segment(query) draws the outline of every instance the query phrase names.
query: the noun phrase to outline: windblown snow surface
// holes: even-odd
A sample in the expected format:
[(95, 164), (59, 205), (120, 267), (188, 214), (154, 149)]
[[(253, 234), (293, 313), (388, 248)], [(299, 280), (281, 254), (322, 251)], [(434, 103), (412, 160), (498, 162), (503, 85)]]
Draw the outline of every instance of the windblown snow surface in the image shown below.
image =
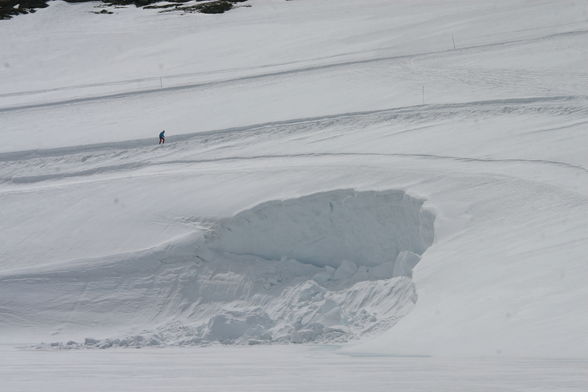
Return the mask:
[[(155, 10), (111, 7), (112, 15), (94, 14), (96, 4), (52, 2), (48, 8), (0, 23), (0, 343), (14, 373), (1, 377), (8, 390), (27, 390), (17, 377), (34, 355), (78, 355), (70, 363), (98, 358), (96, 351), (83, 358), (77, 349), (143, 347), (146, 358), (158, 355), (148, 347), (193, 346), (216, 359), (260, 348), (201, 348), (213, 344), (338, 343), (351, 362), (367, 356), (409, 355), (443, 357), (578, 358), (571, 366), (543, 365), (560, 375), (531, 389), (587, 390), (588, 379), (564, 376), (565, 369), (577, 376), (588, 364), (588, 5), (585, 1), (379, 0), (252, 0), (224, 15), (160, 13)], [(528, 390), (528, 383), (450, 385), (447, 377), (429, 377), (416, 371), (405, 382), (421, 390)], [(162, 377), (125, 386), (122, 390), (166, 390), (167, 369), (153, 368)], [(241, 385), (241, 390), (290, 390), (276, 379), (269, 383)], [(389, 390), (387, 367), (382, 365), (370, 390)], [(331, 384), (325, 378), (316, 390), (358, 390), (353, 382)], [(331, 352), (305, 357), (309, 351), (292, 350), (317, 366), (334, 357)], [(209, 391), (231, 388), (220, 377), (205, 384)], [(14, 353), (13, 345), (51, 350)], [(420, 368), (413, 358), (392, 369)], [(156, 145), (160, 129), (168, 131), (166, 145)], [(55, 384), (59, 390), (79, 390), (80, 384)], [(42, 371), (28, 387), (44, 387)], [(504, 360), (509, 368), (536, 366)], [(190, 378), (174, 390), (191, 390)], [(254, 362), (267, 369), (266, 359)]]

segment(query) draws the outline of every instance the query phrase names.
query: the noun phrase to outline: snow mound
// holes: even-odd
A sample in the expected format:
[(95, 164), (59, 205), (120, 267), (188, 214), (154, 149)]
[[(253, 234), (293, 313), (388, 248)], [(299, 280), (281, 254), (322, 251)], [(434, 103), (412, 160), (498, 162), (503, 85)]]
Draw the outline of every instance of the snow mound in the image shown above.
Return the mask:
[[(15, 318), (29, 318), (36, 323), (60, 325), (59, 334), (66, 335), (70, 325), (78, 328), (84, 324), (88, 333), (93, 333), (92, 325), (111, 327), (118, 325), (121, 337), (103, 339), (87, 338), (81, 344), (67, 337), (68, 343), (54, 343), (46, 347), (68, 348), (89, 347), (134, 347), (168, 345), (290, 343), (319, 342), (342, 342), (388, 328), (409, 311), (416, 301), (416, 293), (410, 277), (412, 269), (433, 240), (434, 215), (422, 207), (424, 202), (399, 191), (371, 191), (337, 190), (281, 201), (269, 201), (211, 225), (206, 233), (197, 239), (191, 238), (151, 251), (114, 258), (102, 263), (87, 263), (76, 269), (58, 271), (0, 279), (2, 288), (13, 291), (32, 282), (46, 294), (24, 304), (28, 297), (15, 298), (13, 303), (1, 305), (17, 310), (29, 309), (29, 315), (19, 314)], [(51, 319), (42, 319), (44, 314), (51, 315)]]

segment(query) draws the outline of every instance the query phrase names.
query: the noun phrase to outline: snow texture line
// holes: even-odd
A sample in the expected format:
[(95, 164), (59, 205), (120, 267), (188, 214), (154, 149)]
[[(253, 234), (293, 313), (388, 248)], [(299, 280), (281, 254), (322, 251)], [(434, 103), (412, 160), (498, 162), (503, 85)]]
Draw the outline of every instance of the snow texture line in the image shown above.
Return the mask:
[(201, 164), (234, 161), (238, 161), (272, 159), (284, 159), (336, 157), (363, 157), (367, 156), (380, 157), (413, 158), (444, 160), (472, 163), (512, 163), (535, 164), (554, 166), (562, 168), (578, 170), (588, 174), (588, 168), (581, 166), (561, 161), (532, 159), (508, 158), (498, 159), (452, 156), (431, 154), (409, 153), (386, 153), (352, 152), (337, 153), (333, 152), (314, 152), (312, 153), (288, 154), (274, 154), (247, 156), (235, 156), (205, 159), (187, 159), (153, 162), (135, 163), (107, 166), (87, 170), (35, 176), (26, 176), (6, 178), (0, 178), (0, 183), (5, 182), (11, 182), (15, 184), (28, 184), (51, 180), (61, 179), (75, 177), (80, 177), (111, 172), (116, 172), (157, 166), (187, 164)]

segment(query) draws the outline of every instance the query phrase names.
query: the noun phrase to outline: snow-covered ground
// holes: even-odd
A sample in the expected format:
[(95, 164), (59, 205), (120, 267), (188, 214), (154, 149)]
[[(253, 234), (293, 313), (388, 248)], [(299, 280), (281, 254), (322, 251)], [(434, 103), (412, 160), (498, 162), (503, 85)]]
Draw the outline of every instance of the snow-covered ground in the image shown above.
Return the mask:
[(480, 359), (408, 357), (399, 357), (383, 355), (337, 355), (336, 347), (274, 346), (238, 347), (211, 347), (195, 349), (160, 349), (85, 351), (36, 352), (16, 350), (0, 346), (0, 376), (4, 391), (43, 391), (48, 389), (63, 392), (98, 392), (106, 390), (131, 392), (172, 391), (180, 392), (197, 390), (204, 392), (232, 391), (255, 392), (313, 391), (346, 392), (367, 390), (377, 392), (396, 390), (416, 392), (438, 391), (443, 392), (470, 392), (474, 391), (495, 392), (529, 391), (544, 392), (576, 392), (585, 390), (587, 361), (575, 359), (548, 360), (544, 359), (486, 358)]
[[(345, 379), (345, 367), (380, 365), (373, 390), (383, 390), (391, 371), (413, 386), (433, 366), (443, 368), (420, 389), (449, 384), (460, 360), (442, 361), (389, 355), (423, 355), (435, 358), (494, 357), (471, 365), (468, 378), (520, 369), (530, 383), (468, 384), (461, 390), (528, 390), (536, 385), (535, 366), (555, 372), (540, 386), (547, 390), (580, 390), (588, 388), (588, 377), (564, 379), (587, 363), (553, 358), (588, 358), (588, 256), (588, 5), (583, 1), (509, 1), (259, 0), (223, 15), (178, 14), (117, 7), (112, 15), (93, 15), (94, 4), (51, 3), (50, 7), (0, 23), (0, 291), (0, 340), (9, 362), (8, 390), (18, 390), (19, 372), (42, 357), (65, 366), (103, 361), (102, 377), (113, 373), (112, 361), (130, 354), (115, 347), (108, 351), (76, 350), (95, 347), (198, 346), (161, 351), (146, 348), (132, 357), (147, 367), (161, 355), (184, 358), (202, 367), (206, 357), (252, 356), (253, 367), (268, 368), (271, 355), (284, 356), (284, 369), (307, 358), (333, 376), (318, 390), (356, 390), (354, 382), (326, 385), (335, 378)], [(202, 343), (346, 343), (334, 352), (273, 346), (261, 348), (201, 348)], [(293, 374), (250, 390), (292, 390), (278, 385)], [(14, 351), (13, 345), (36, 346), (50, 351)], [(159, 147), (156, 134), (166, 128), (168, 141)], [(210, 382), (209, 390), (223, 389), (221, 384)], [(34, 390), (38, 377), (22, 390)]]

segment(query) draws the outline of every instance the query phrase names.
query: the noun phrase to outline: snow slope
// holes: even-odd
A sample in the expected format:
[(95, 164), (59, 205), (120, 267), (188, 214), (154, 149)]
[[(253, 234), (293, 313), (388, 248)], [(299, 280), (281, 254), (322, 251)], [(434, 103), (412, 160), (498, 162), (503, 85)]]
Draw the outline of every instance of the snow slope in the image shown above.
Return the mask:
[[(588, 220), (588, 88), (588, 7), (581, 1), (404, 1), (259, 1), (221, 16), (161, 14), (149, 10), (117, 9), (114, 15), (92, 15), (92, 4), (53, 3), (48, 9), (0, 23), (0, 92), (0, 125), (4, 138), (0, 150), (0, 331), (4, 343), (62, 342), (58, 346), (135, 346), (176, 344), (341, 341), (364, 337), (343, 349), (353, 352), (431, 355), (582, 357), (588, 356), (587, 276)], [(168, 143), (158, 147), (155, 137), (161, 128), (167, 129)]]

